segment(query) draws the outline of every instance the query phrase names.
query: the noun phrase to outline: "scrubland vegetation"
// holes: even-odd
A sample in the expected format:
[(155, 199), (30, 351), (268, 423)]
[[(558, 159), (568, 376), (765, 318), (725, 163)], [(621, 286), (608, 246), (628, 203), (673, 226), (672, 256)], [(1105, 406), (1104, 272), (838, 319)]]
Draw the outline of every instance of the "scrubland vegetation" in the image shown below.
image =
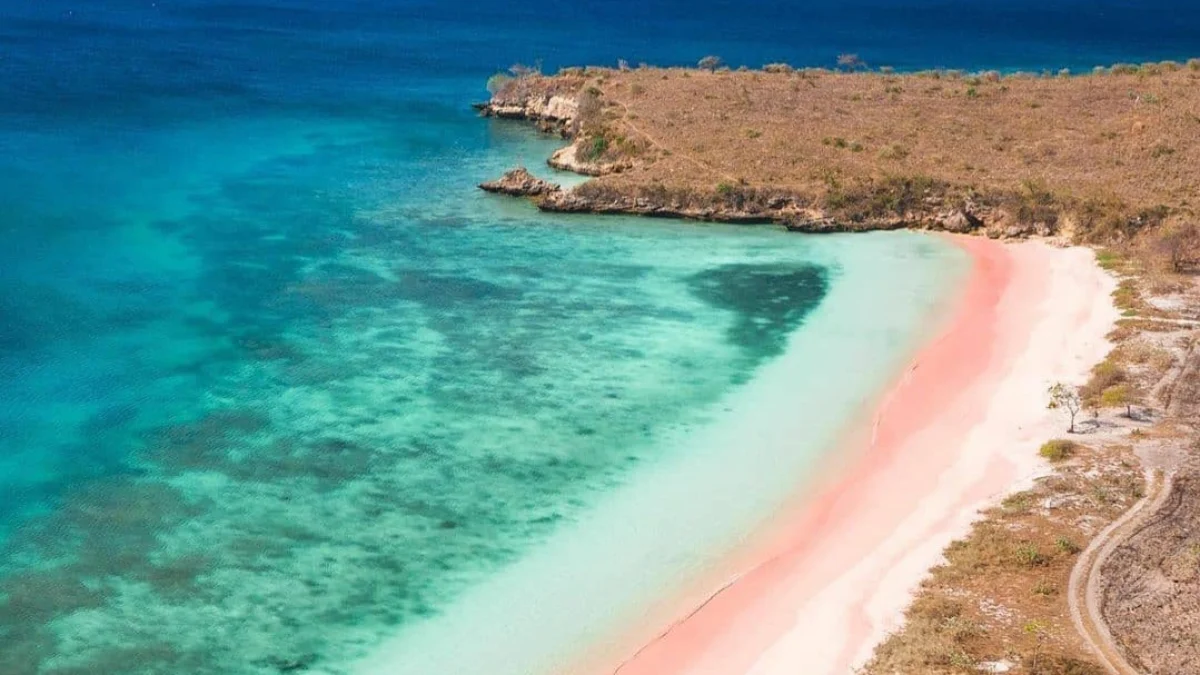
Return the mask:
[(581, 193), (597, 199), (623, 195), (688, 203), (701, 218), (759, 214), (762, 220), (821, 217), (872, 228), (927, 225), (930, 215), (955, 209), (979, 218), (967, 224), (996, 236), (1059, 235), (1078, 242), (1136, 248), (1154, 259), (1154, 266), (1185, 272), (1200, 262), (1200, 230), (1195, 223), (1200, 188), (1192, 170), (1200, 161), (1200, 67), (1190, 63), (1119, 64), (1087, 74), (932, 71), (898, 74), (887, 69), (869, 70), (855, 54), (843, 54), (836, 71), (771, 63), (758, 70), (730, 70), (716, 55), (703, 58), (696, 69), (638, 67), (566, 69), (557, 76), (519, 75), (504, 84), (508, 96), (522, 88), (572, 90), (580, 97), (580, 158), (612, 164), (618, 172), (591, 181)]
[(905, 615), (905, 626), (882, 644), (864, 671), (869, 675), (938, 675), (981, 672), (981, 665), (1006, 669), (991, 671), (1041, 675), (1104, 675), (1104, 671), (1089, 660), (1074, 630), (1064, 598), (1072, 565), (1096, 528), (1096, 519), (1112, 519), (1141, 496), (1143, 478), (1131, 460), (1098, 473), (1097, 469), (1114, 451), (1124, 457), (1127, 450), (1113, 449), (1102, 451), (1070, 441), (1051, 441), (1051, 453), (1061, 464), (1054, 474), (1039, 481), (1032, 489), (1009, 496), (945, 552), (946, 563), (934, 569)]
[[(868, 675), (944, 675), (949, 673), (1004, 672), (1026, 675), (1103, 675), (1072, 623), (1065, 597), (1070, 570), (1091, 537), (1142, 497), (1146, 485), (1132, 446), (1149, 442), (1157, 452), (1186, 445), (1200, 416), (1200, 375), (1192, 331), (1200, 322), (1200, 223), (1200, 179), (1200, 60), (1105, 66), (1086, 74), (932, 71), (898, 74), (887, 68), (872, 70), (854, 54), (842, 54), (834, 71), (772, 62), (759, 70), (731, 70), (716, 56), (705, 57), (695, 69), (573, 68), (555, 77), (530, 76), (505, 85), (509, 94), (540, 87), (581, 94), (576, 151), (589, 161), (605, 161), (618, 169), (573, 189), (585, 209), (758, 222), (826, 221), (860, 229), (932, 227), (1004, 237), (1039, 235), (1097, 247), (1097, 262), (1120, 278), (1113, 300), (1124, 316), (1110, 336), (1116, 347), (1081, 387), (1056, 383), (1047, 393), (1048, 403), (1064, 412), (1063, 438), (1046, 441), (1037, 451), (1055, 470), (1030, 490), (1008, 496), (946, 552), (946, 560), (923, 584), (901, 630), (886, 639), (864, 671)], [(1146, 620), (1164, 625), (1164, 634), (1186, 634), (1200, 605), (1164, 614), (1138, 600), (1132, 604), (1144, 622), (1126, 621), (1118, 641), (1160, 651), (1141, 660), (1185, 659), (1193, 647), (1158, 646)], [(1158, 564), (1152, 545), (1128, 546), (1125, 563), (1129, 579)], [(1200, 519), (1186, 513), (1161, 525), (1183, 531)], [(1200, 570), (1193, 548), (1180, 548), (1171, 560), (1187, 554), (1187, 571)]]

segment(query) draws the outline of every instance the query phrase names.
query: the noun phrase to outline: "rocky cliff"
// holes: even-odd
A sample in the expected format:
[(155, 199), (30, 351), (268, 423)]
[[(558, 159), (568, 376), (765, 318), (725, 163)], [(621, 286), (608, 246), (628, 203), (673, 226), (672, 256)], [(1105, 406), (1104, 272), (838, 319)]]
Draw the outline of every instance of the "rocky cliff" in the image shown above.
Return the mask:
[[(583, 75), (545, 77), (537, 75), (511, 81), (486, 102), (475, 106), (483, 116), (529, 121), (543, 130), (574, 141), (555, 152), (546, 163), (555, 168), (597, 178), (569, 190), (539, 179), (520, 167), (478, 187), (489, 192), (531, 198), (542, 211), (568, 213), (624, 214), (737, 223), (775, 223), (795, 232), (828, 233), (905, 229), (923, 229), (960, 233), (981, 233), (994, 238), (1009, 238), (1054, 232), (1058, 222), (1041, 222), (1014, 215), (1023, 208), (1002, 194), (981, 200), (968, 189), (955, 189), (945, 182), (905, 180), (867, 181), (831, 200), (830, 196), (765, 186), (759, 187), (721, 182), (714, 188), (657, 182), (645, 183), (632, 176), (628, 180), (616, 175), (648, 167), (646, 156), (624, 156), (594, 151), (600, 140), (607, 149), (609, 137), (625, 138), (620, 121), (595, 123), (607, 106)], [(619, 106), (609, 106), (609, 118)]]
[(565, 137), (574, 137), (580, 106), (577, 92), (583, 81), (570, 78), (530, 76), (513, 80), (499, 90), (486, 102), (477, 104), (473, 107), (484, 116), (530, 121), (544, 132), (560, 134)]

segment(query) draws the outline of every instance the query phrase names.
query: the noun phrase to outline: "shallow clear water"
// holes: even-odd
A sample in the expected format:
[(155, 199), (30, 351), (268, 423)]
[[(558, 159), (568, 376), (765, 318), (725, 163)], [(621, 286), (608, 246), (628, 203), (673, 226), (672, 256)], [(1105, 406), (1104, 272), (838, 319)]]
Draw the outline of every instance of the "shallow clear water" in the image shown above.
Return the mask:
[[(871, 399), (923, 334), (963, 272), (963, 257), (940, 240), (905, 234), (814, 239), (763, 228), (544, 216), (522, 202), (483, 195), (473, 185), (518, 163), (538, 168), (557, 143), (518, 125), (477, 119), (469, 108), (489, 74), (513, 61), (688, 63), (712, 51), (735, 63), (829, 64), (839, 50), (891, 65), (1032, 68), (1190, 56), (1199, 23), (1194, 11), (1152, 3), (917, 3), (898, 16), (891, 3), (738, 4), (496, 4), (317, 0), (0, 2), (0, 463), (0, 673), (212, 673), (341, 672), (387, 643), (388, 659), (428, 658), (405, 649), (407, 635), (445, 637), (460, 617), (487, 617), (490, 599), (527, 586), (523, 574), (557, 551), (564, 562), (619, 533), (604, 516), (657, 505), (676, 537), (623, 543), (655, 560), (603, 602), (595, 594), (562, 626), (564, 643), (627, 616), (641, 595), (704, 568), (797, 487), (848, 416)], [(735, 490), (695, 506), (657, 486)], [(506, 663), (517, 664), (533, 646), (515, 638)], [(749, 423), (788, 400), (800, 411)], [(528, 627), (556, 614), (527, 611)]]

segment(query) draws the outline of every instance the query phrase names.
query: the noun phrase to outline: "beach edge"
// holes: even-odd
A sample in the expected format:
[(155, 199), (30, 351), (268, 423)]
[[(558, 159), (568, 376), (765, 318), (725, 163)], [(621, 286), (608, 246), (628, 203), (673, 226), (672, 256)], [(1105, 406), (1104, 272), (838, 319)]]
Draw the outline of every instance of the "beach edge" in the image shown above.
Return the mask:
[(973, 257), (972, 275), (955, 308), (948, 327), (919, 353), (870, 418), (869, 429), (860, 429), (856, 459), (813, 497), (803, 498), (786, 514), (767, 556), (624, 663), (593, 671), (629, 675), (660, 673), (755, 673), (796, 672), (842, 674), (862, 665), (887, 635), (897, 629), (920, 581), (941, 561), (944, 547), (967, 531), (981, 509), (1048, 471), (1036, 454), (1036, 446), (1056, 433), (1060, 420), (1045, 407), (1045, 390), (1053, 381), (1082, 382), (1112, 346), (1105, 337), (1119, 318), (1109, 296), (1117, 282), (1097, 266), (1090, 248), (1059, 248), (1040, 241), (1006, 244), (976, 237), (951, 237)]

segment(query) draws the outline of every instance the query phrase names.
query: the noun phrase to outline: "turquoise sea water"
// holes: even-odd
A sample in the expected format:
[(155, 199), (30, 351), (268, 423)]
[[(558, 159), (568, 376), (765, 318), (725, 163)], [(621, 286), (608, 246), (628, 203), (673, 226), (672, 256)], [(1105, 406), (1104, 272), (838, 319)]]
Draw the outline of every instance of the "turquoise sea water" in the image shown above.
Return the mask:
[[(838, 50), (894, 65), (1034, 68), (1188, 56), (1198, 21), (1191, 10), (1174, 8), (1169, 26), (1155, 20), (1154, 3), (964, 4), (923, 3), (901, 18), (888, 2), (740, 6), (527, 3), (516, 9), (476, 3), (303, 0), (111, 0), (93, 3), (0, 1), (0, 522), (0, 673), (482, 672), (524, 672), (558, 659), (529, 636), (550, 634), (571, 647), (637, 615), (639, 598), (670, 590), (708, 566), (799, 486), (845, 420), (873, 397), (924, 334), (965, 270), (962, 255), (940, 240), (907, 234), (811, 238), (760, 228), (543, 215), (521, 202), (481, 195), (473, 185), (518, 163), (537, 168), (558, 144), (519, 125), (477, 119), (469, 108), (489, 74), (513, 61), (686, 63), (714, 51), (734, 62), (830, 63)], [(462, 630), (489, 637), (463, 647)]]

